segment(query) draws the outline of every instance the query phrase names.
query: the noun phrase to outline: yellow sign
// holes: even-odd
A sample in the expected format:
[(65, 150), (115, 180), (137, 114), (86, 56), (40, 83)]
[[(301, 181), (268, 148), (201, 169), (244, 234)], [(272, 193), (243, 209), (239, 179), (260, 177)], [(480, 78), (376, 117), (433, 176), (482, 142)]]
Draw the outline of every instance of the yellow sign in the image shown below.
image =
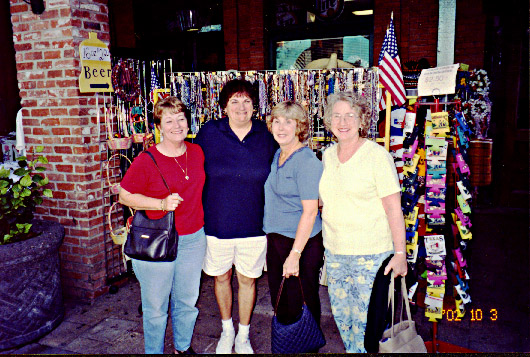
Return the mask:
[(89, 39), (81, 42), (79, 49), (81, 64), (81, 72), (79, 78), (79, 89), (81, 93), (92, 92), (113, 92), (112, 81), (112, 70), (110, 54), (109, 50), (106, 44), (97, 39), (97, 34), (92, 31), (89, 35)]

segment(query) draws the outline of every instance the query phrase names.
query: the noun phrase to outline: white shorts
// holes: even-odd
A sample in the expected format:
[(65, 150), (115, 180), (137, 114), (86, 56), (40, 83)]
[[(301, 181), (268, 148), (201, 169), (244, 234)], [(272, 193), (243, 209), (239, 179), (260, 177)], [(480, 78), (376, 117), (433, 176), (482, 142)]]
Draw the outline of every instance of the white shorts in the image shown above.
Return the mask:
[(266, 259), (267, 243), (266, 236), (251, 237), (245, 238), (222, 239), (212, 236), (207, 236), (207, 248), (205, 257), (203, 263), (203, 271), (210, 276), (219, 276), (229, 271), (234, 264), (237, 271), (244, 276), (251, 278), (259, 278), (262, 274)]

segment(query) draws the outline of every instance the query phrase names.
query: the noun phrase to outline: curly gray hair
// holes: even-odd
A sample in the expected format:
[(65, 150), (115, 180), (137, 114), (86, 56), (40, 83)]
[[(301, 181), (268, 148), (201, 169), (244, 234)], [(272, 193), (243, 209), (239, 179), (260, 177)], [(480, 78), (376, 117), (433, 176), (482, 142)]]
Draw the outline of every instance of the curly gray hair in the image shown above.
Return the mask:
[(328, 96), (323, 119), (325, 128), (331, 132), (331, 118), (334, 105), (338, 102), (341, 101), (347, 102), (353, 108), (358, 110), (360, 122), (360, 137), (366, 138), (370, 127), (371, 111), (367, 99), (361, 94), (350, 92), (338, 92)]

